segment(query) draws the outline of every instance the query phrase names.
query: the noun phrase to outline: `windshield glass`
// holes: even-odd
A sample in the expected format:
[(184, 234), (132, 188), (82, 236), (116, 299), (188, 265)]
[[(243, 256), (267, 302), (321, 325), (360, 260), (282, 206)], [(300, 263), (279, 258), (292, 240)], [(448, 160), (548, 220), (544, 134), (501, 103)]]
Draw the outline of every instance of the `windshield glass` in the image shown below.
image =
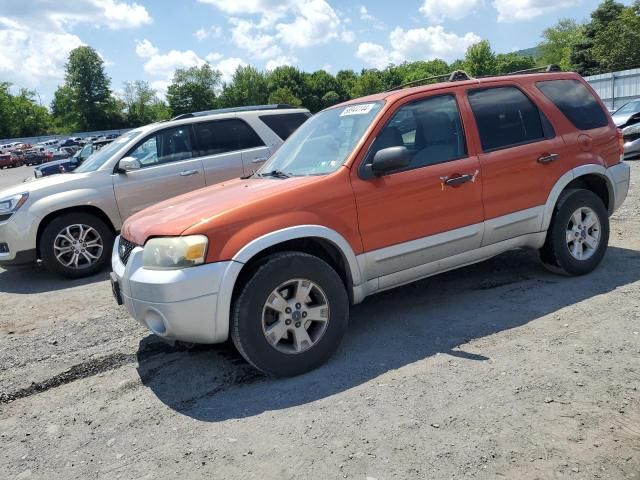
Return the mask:
[(339, 168), (361, 138), (365, 131), (382, 107), (382, 102), (368, 102), (333, 108), (319, 113), (314, 116), (301, 125), (260, 170), (258, 174), (267, 174), (274, 171), (280, 171), (292, 176), (319, 175), (331, 173)]
[(118, 137), (110, 144), (93, 154), (82, 163), (83, 164), (72, 172), (76, 173), (80, 173), (96, 171), (98, 169), (107, 162), (116, 151), (123, 145), (142, 133), (139, 131), (130, 131)]
[(618, 110), (613, 114), (629, 114), (640, 111), (640, 102), (638, 101), (633, 101), (635, 102), (630, 102), (624, 105)]

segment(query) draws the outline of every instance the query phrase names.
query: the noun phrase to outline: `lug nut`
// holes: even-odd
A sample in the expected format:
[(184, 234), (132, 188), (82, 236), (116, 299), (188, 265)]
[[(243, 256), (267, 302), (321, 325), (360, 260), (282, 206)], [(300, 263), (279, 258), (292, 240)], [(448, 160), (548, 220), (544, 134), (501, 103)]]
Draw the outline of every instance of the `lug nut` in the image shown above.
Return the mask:
[(290, 319), (286, 319), (285, 321), (285, 325), (290, 325), (292, 321)]
[(306, 313), (308, 312), (302, 312), (302, 317), (305, 318), (306, 318), (308, 314)]
[(296, 306), (295, 304), (296, 309), (300, 309), (301, 308), (301, 304), (300, 303), (296, 303)]
[(290, 314), (292, 311), (292, 309), (288, 307), (285, 309), (285, 313)]
[(301, 324), (301, 322), (296, 322), (295, 325), (296, 328), (300, 328)]

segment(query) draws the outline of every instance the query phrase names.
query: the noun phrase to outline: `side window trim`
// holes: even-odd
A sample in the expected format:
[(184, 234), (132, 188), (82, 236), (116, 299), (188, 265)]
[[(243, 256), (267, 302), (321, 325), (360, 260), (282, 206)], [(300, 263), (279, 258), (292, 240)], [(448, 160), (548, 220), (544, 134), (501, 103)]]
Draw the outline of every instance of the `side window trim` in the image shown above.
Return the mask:
[[(477, 88), (469, 88), (464, 91), (471, 110), (471, 116), (478, 135), (480, 149), (480, 153), (491, 153), (497, 151), (508, 149), (552, 139), (556, 137), (555, 128), (538, 104), (528, 93), (522, 89), (520, 85), (513, 83), (502, 84)], [(537, 110), (543, 134), (543, 137), (502, 146), (486, 149), (482, 145), (482, 139), (478, 125), (478, 122), (469, 97), (469, 92), (478, 91), (484, 91), (497, 88), (504, 88), (506, 87), (515, 88), (526, 97)]]
[(358, 174), (361, 179), (368, 179), (366, 171), (366, 165), (370, 164), (372, 149), (379, 135), (392, 121), (399, 110), (407, 106), (432, 99), (447, 96), (452, 97), (455, 103), (462, 135), (463, 139), (463, 144), (465, 153), (460, 156), (427, 164), (396, 171), (389, 174), (390, 175), (426, 168), (432, 166), (459, 160), (469, 158), (469, 145), (464, 123), (461, 112), (459, 98), (455, 91), (454, 92), (429, 95), (399, 105), (393, 112), (370, 144), (358, 168)]

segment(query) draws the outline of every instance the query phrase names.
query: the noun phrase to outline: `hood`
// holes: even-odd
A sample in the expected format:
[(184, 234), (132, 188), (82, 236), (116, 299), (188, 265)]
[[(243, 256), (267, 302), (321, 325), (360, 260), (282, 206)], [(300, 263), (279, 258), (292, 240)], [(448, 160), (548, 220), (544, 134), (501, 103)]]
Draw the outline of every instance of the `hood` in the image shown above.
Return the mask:
[(141, 211), (129, 218), (122, 227), (122, 233), (125, 238), (139, 245), (144, 245), (147, 239), (154, 236), (176, 236), (199, 224), (205, 224), (226, 213), (292, 189), (320, 180), (324, 176), (307, 176), (282, 179), (276, 178), (261, 178), (237, 179), (200, 189), (162, 202)]
[(36, 170), (40, 170), (43, 168), (45, 168), (58, 165), (70, 163), (72, 159), (72, 157), (67, 157), (69, 158), (63, 159), (50, 161), (42, 164), (35, 167)]
[(78, 188), (77, 185), (83, 183), (88, 176), (98, 172), (89, 172), (82, 174), (57, 174), (34, 179), (28, 182), (20, 183), (6, 189), (0, 190), (0, 198), (4, 198), (10, 196), (27, 192), (32, 196), (42, 197), (65, 190), (69, 190), (73, 188)]

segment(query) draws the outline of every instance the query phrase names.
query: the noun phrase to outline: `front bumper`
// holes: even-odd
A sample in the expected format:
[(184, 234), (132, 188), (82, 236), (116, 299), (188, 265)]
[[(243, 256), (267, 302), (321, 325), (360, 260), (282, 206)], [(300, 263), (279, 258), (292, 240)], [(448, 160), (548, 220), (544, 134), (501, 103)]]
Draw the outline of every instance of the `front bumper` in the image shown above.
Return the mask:
[(229, 293), (233, 288), (228, 285), (234, 281), (243, 264), (232, 261), (218, 262), (177, 270), (155, 270), (145, 269), (142, 264), (143, 247), (137, 247), (132, 250), (126, 265), (120, 259), (118, 249), (120, 237), (115, 242), (112, 257), (112, 267), (122, 300), (131, 316), (158, 336), (169, 339), (197, 343), (222, 343), (228, 338), (229, 320)]
[(0, 249), (0, 267), (30, 263), (36, 260), (36, 243), (37, 227), (39, 223), (38, 219), (28, 213), (24, 206), (7, 220), (0, 222), (0, 244), (6, 244), (6, 248)]

